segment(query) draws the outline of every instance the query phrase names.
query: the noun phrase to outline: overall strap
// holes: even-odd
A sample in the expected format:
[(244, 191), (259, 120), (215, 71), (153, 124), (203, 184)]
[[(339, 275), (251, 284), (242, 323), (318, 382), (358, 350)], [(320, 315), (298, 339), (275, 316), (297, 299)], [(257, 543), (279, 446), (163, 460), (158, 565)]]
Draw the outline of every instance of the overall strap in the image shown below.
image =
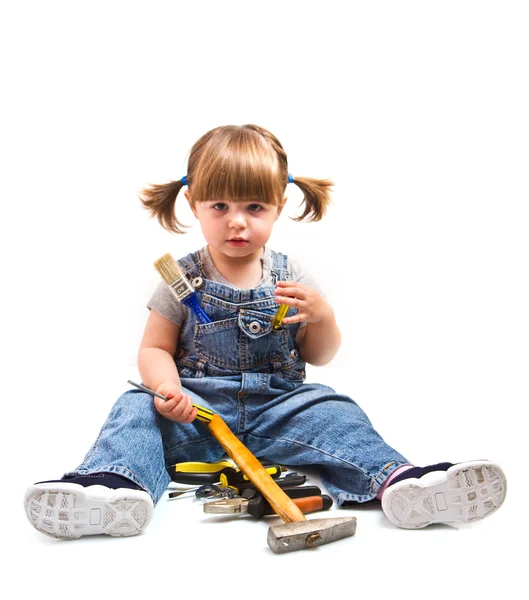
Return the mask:
[(199, 256), (198, 252), (191, 253), (184, 257), (179, 259), (178, 262), (180, 266), (189, 280), (191, 281), (197, 278), (205, 278), (203, 271), (203, 266), (200, 260)]

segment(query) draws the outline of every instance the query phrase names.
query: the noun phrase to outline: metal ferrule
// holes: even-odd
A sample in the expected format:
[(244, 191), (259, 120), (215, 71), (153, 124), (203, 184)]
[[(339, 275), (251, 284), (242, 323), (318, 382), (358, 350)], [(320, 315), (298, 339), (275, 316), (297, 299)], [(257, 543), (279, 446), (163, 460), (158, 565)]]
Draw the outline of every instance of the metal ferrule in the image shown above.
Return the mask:
[(195, 292), (194, 288), (185, 276), (181, 276), (175, 281), (169, 285), (171, 291), (180, 302), (181, 302), (185, 299), (191, 294)]

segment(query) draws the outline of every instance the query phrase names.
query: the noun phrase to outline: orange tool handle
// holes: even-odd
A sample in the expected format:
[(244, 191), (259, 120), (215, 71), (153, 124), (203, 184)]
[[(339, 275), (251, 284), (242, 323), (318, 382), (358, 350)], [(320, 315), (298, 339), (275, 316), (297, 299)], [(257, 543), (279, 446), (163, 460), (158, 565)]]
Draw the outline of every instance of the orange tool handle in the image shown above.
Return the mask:
[(285, 523), (304, 521), (306, 519), (298, 506), (277, 484), (257, 459), (231, 431), (219, 415), (214, 414), (209, 422), (205, 424), (230, 457), (234, 460), (241, 470), (255, 486)]
[(304, 514), (321, 510), (326, 510), (332, 506), (332, 499), (328, 496), (325, 495), (321, 496), (316, 496), (293, 499), (293, 501)]

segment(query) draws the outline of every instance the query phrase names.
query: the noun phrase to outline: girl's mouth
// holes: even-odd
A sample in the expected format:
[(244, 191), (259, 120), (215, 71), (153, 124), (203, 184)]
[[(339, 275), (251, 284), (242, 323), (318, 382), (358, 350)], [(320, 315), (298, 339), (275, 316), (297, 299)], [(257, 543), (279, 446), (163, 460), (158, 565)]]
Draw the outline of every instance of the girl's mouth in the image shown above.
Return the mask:
[(228, 240), (228, 242), (231, 246), (236, 247), (243, 247), (250, 243), (249, 242), (248, 240), (240, 239), (232, 239)]

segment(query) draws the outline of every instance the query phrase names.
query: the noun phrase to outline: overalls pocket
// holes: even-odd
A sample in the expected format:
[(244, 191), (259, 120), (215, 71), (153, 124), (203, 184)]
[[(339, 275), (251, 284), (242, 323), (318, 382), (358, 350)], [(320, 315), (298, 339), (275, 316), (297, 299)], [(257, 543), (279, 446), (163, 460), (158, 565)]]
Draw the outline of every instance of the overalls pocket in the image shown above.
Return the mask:
[(240, 331), (237, 318), (231, 318), (207, 324), (199, 324), (195, 325), (194, 341), (195, 348), (199, 356), (206, 361), (216, 366), (231, 369), (239, 369), (239, 363)]
[(195, 347), (200, 357), (213, 365), (229, 369), (244, 370), (251, 369), (268, 362), (281, 361), (288, 352), (288, 331), (284, 330), (275, 331), (272, 327), (272, 315), (262, 312), (245, 309), (240, 309), (238, 317), (207, 324), (196, 324), (194, 337)]
[(288, 331), (283, 329), (277, 331), (272, 328), (273, 315), (247, 309), (240, 309), (238, 320), (240, 331), (242, 332), (240, 344), (241, 369), (251, 369), (267, 362), (276, 362), (283, 361), (288, 352), (288, 340), (289, 336)]

